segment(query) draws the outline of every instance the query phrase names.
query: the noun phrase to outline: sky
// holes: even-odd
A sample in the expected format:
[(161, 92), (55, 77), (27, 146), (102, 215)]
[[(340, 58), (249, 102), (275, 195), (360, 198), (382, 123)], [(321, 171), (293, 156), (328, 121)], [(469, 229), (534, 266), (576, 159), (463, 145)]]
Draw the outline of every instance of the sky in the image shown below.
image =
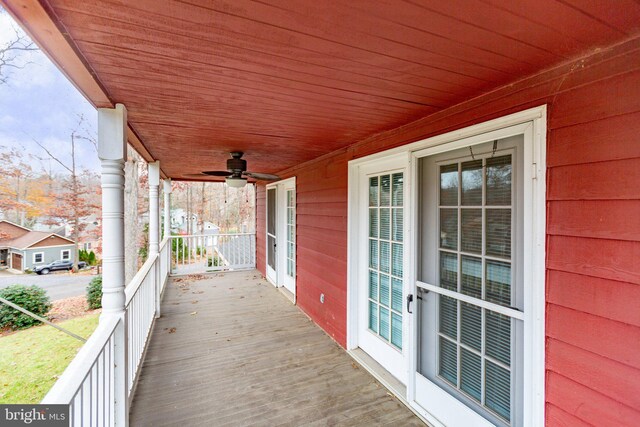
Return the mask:
[[(97, 111), (40, 50), (20, 54), (19, 59), (22, 69), (8, 69), (9, 82), (0, 85), (0, 146), (21, 148), (27, 153), (42, 157), (47, 155), (32, 139), (39, 141), (63, 160), (69, 162), (71, 149), (70, 134), (77, 126), (79, 116), (83, 115), (86, 128), (97, 138)], [(88, 141), (81, 140), (76, 143), (77, 160), (81, 167), (98, 172), (100, 163), (93, 145)], [(16, 22), (0, 6), (0, 46), (5, 46), (8, 41), (15, 37), (16, 30), (24, 34)], [(63, 172), (62, 168), (54, 162), (42, 164), (39, 160), (34, 160), (33, 166), (36, 170), (42, 167), (50, 168), (55, 172)]]

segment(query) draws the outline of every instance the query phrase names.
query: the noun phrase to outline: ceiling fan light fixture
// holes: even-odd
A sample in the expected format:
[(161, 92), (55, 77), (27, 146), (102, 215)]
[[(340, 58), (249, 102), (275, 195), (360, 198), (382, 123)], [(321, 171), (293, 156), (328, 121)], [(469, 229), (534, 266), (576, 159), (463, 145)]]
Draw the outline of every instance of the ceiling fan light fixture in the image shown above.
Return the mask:
[(232, 188), (241, 188), (245, 186), (247, 182), (247, 178), (235, 177), (227, 177), (225, 181), (228, 186)]

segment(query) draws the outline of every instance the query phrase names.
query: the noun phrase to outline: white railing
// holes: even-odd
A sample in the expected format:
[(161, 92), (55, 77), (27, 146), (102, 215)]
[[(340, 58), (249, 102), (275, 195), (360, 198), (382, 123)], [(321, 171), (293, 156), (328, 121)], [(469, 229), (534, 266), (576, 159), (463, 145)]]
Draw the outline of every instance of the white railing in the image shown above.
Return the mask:
[(254, 269), (256, 264), (255, 257), (256, 250), (255, 233), (238, 233), (236, 234), (223, 234), (171, 236), (171, 273), (177, 275), (232, 270)]
[(127, 384), (130, 400), (133, 396), (133, 392), (150, 335), (157, 309), (157, 294), (161, 296), (168, 278), (168, 238), (161, 243), (159, 254), (151, 255), (134, 277), (125, 290), (126, 298), (125, 302), (128, 345), (128, 375)]
[[(161, 244), (159, 253), (150, 256), (125, 289), (125, 314), (123, 318), (116, 315), (108, 316), (101, 320), (97, 328), (46, 396), (42, 402), (48, 404), (69, 404), (71, 416), (70, 426), (116, 426), (116, 419), (126, 419), (127, 404), (119, 401), (115, 390), (121, 389), (118, 378), (123, 378), (126, 383), (126, 401), (131, 400), (149, 339), (161, 296), (169, 277), (170, 255), (170, 238), (165, 238)], [(117, 369), (126, 370), (126, 377), (117, 375)], [(117, 348), (117, 342), (125, 342), (125, 349)], [(118, 334), (125, 334), (124, 338)]]
[(114, 316), (101, 321), (95, 331), (83, 346), (62, 375), (42, 401), (43, 404), (70, 404), (70, 426), (111, 426), (115, 424), (114, 389), (115, 376), (113, 367), (118, 365), (117, 358), (119, 353), (116, 345), (118, 333), (123, 333), (123, 328), (120, 327), (121, 319)]

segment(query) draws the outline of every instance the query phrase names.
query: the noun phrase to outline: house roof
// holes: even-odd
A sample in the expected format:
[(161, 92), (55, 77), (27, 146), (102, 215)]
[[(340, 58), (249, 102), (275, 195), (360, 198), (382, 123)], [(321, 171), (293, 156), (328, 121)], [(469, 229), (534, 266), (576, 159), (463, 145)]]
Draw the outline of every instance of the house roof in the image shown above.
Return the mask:
[(146, 160), (159, 160), (164, 174), (175, 179), (206, 170), (224, 170), (229, 151), (245, 151), (250, 171), (275, 173), (425, 117), (443, 113), (450, 107), (601, 49), (640, 36), (640, 2), (623, 0), (610, 3), (548, 0), (413, 2), (355, 2), (347, 0), (263, 3), (240, 0), (168, 2), (145, 0), (133, 2), (100, 2), (80, 0), (0, 0), (31, 36), (96, 107), (109, 107), (122, 102), (128, 109), (128, 138)]
[[(63, 239), (69, 242), (68, 244), (73, 244), (73, 241), (65, 237), (49, 232), (31, 231), (24, 235), (12, 240), (10, 240), (3, 242), (3, 246), (11, 247), (23, 250), (28, 248), (52, 236), (59, 237), (57, 238)], [(61, 245), (52, 245), (55, 246), (63, 246)]]
[(6, 220), (0, 220), (0, 223), (5, 223), (10, 225), (27, 231), (31, 231), (31, 230), (25, 227), (19, 225), (10, 221)]

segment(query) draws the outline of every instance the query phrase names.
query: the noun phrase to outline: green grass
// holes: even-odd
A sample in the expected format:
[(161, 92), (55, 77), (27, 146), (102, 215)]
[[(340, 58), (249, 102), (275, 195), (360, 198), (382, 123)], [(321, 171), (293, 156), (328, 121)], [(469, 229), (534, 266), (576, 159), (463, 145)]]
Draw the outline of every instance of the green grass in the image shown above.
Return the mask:
[[(15, 403), (31, 404), (39, 403), (77, 353), (82, 344), (79, 340), (75, 339), (48, 325), (41, 325), (0, 338), (0, 404)], [(97, 326), (99, 313), (68, 320), (60, 323), (61, 326), (87, 339)]]

